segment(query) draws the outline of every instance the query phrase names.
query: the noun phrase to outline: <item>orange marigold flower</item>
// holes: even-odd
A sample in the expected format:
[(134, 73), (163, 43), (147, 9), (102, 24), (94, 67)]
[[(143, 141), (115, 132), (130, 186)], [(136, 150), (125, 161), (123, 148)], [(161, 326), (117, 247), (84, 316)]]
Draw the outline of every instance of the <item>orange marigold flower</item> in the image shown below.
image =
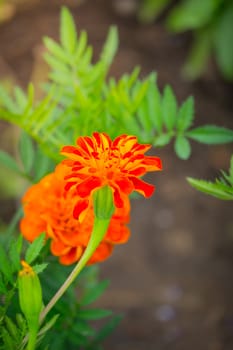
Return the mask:
[[(68, 192), (64, 189), (65, 185), (64, 180), (59, 180), (54, 172), (45, 177), (38, 183), (29, 188), (22, 199), (25, 214), (20, 223), (20, 228), (23, 235), (27, 240), (32, 241), (43, 232), (46, 232), (46, 237), (51, 239), (51, 244), (50, 248), (53, 255), (58, 256), (61, 263), (67, 265), (74, 263), (80, 259), (88, 243), (93, 228), (94, 220), (94, 213), (92, 203), (89, 207), (84, 220), (81, 222), (73, 218), (73, 208), (77, 200), (77, 195), (75, 189)], [(130, 205), (127, 196), (124, 200), (124, 206), (120, 209), (116, 208), (111, 220), (109, 227), (104, 238), (90, 259), (88, 264), (99, 262), (105, 259), (110, 255), (115, 244), (124, 243), (128, 240), (130, 234), (129, 230), (125, 225), (129, 220)], [(66, 168), (63, 165), (61, 171), (65, 177)]]
[(78, 199), (74, 208), (73, 214), (75, 218), (83, 219), (89, 207), (91, 195), (95, 190), (106, 185), (112, 188), (114, 199), (114, 203), (117, 208), (122, 208), (124, 205), (124, 198), (130, 194), (134, 190), (148, 197), (153, 193), (154, 187), (138, 178), (147, 172), (161, 170), (162, 166), (160, 158), (153, 156), (145, 156), (144, 153), (150, 149), (152, 145), (144, 144), (138, 144), (136, 136), (122, 135), (112, 141), (107, 134), (95, 132), (92, 137), (79, 137), (76, 142), (78, 146), (63, 146), (61, 153), (69, 158), (61, 163), (71, 168), (70, 173), (63, 178), (67, 183), (65, 189), (68, 190), (75, 188)]

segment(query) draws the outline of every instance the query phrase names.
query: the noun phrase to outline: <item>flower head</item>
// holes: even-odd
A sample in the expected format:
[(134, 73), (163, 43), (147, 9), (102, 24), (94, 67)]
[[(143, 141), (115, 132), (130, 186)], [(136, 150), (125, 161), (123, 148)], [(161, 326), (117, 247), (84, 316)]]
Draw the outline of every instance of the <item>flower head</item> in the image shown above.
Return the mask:
[[(81, 222), (73, 218), (73, 209), (77, 200), (77, 194), (74, 188), (67, 192), (64, 188), (65, 186), (65, 181), (57, 178), (56, 173), (51, 173), (45, 177), (38, 183), (29, 188), (22, 199), (25, 215), (20, 224), (21, 231), (23, 235), (27, 240), (32, 241), (43, 232), (46, 232), (46, 237), (51, 239), (51, 244), (50, 248), (53, 255), (58, 256), (61, 263), (67, 265), (71, 264), (79, 260), (87, 246), (93, 228), (94, 220), (94, 214), (92, 202), (89, 207), (84, 220)], [(129, 216), (130, 206), (128, 198), (124, 198), (124, 206), (120, 209), (116, 208), (114, 212), (108, 229), (104, 238), (89, 261), (89, 263), (95, 263), (104, 260), (110, 255), (115, 244), (127, 242), (129, 235), (129, 230), (125, 225), (129, 220)], [(67, 167), (61, 166), (58, 173), (64, 177), (67, 173)]]
[(109, 185), (112, 190), (114, 198), (114, 203), (117, 208), (124, 208), (125, 197), (135, 190), (148, 198), (153, 193), (154, 187), (139, 178), (147, 172), (161, 170), (162, 166), (160, 158), (153, 156), (145, 156), (144, 153), (152, 147), (146, 144), (138, 144), (136, 136), (121, 135), (112, 141), (107, 134), (95, 132), (92, 137), (79, 137), (77, 140), (77, 146), (67, 146), (63, 147), (61, 153), (68, 158), (61, 163), (71, 169), (63, 179), (67, 182), (65, 189), (69, 192), (70, 189), (75, 189), (78, 199), (74, 207), (73, 216), (82, 220), (85, 216), (91, 202), (91, 196), (96, 189)]

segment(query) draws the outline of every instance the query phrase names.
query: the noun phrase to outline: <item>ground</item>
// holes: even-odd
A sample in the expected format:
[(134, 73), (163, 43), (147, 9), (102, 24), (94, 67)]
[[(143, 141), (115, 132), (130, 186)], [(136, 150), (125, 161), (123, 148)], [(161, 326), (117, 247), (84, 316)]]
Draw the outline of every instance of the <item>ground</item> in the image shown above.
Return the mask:
[[(228, 169), (232, 148), (228, 146), (208, 146), (193, 144), (193, 152), (189, 161), (181, 161), (174, 154), (172, 146), (154, 150), (154, 153), (163, 159), (164, 171), (148, 177), (156, 186), (156, 193), (149, 201), (142, 198), (133, 202), (132, 214), (130, 227), (132, 232), (129, 244), (116, 248), (111, 259), (101, 265), (101, 277), (111, 279), (111, 286), (99, 302), (102, 307), (109, 307), (125, 316), (117, 331), (106, 341), (105, 350), (168, 350), (229, 350), (233, 348), (233, 305), (232, 301), (233, 285), (233, 237), (232, 204), (209, 197), (192, 189), (185, 180), (186, 176), (211, 179), (218, 175), (218, 169)], [(192, 83), (182, 80), (180, 73), (192, 36), (188, 34), (173, 37), (166, 32), (160, 20), (157, 24), (143, 25), (137, 22), (134, 16), (119, 14), (113, 1), (104, 0), (68, 1), (47, 1), (37, 0), (21, 6), (12, 19), (0, 26), (0, 80), (10, 76), (15, 81), (25, 88), (29, 80), (42, 80), (45, 68), (37, 63), (41, 61), (42, 42), (41, 38), (45, 35), (58, 38), (60, 3), (69, 6), (76, 20), (78, 29), (86, 29), (97, 58), (110, 25), (115, 24), (119, 28), (120, 44), (119, 50), (110, 73), (118, 78), (124, 73), (130, 73), (136, 65), (141, 66), (141, 77), (145, 76), (153, 70), (158, 73), (158, 83), (162, 89), (166, 83), (171, 84), (180, 103), (189, 95), (193, 95), (195, 99), (196, 116), (195, 123), (199, 125), (211, 123), (232, 128), (232, 86), (223, 81), (217, 72), (214, 62), (211, 62), (206, 73), (198, 82)], [(12, 201), (8, 207), (3, 202), (1, 211), (6, 217), (12, 209)]]

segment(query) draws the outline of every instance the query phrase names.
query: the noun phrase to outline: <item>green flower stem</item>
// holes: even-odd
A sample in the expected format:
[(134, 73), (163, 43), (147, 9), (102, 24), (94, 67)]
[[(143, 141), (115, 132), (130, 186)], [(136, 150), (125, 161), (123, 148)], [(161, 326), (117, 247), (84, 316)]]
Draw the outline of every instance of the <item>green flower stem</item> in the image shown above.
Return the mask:
[(107, 219), (100, 219), (95, 217), (94, 225), (92, 233), (86, 249), (82, 257), (77, 264), (66, 280), (44, 309), (41, 313), (40, 318), (40, 322), (42, 323), (48, 313), (65, 292), (85, 266), (102, 240), (108, 228), (111, 217)]
[(34, 325), (32, 327), (29, 323), (29, 336), (28, 341), (27, 350), (34, 350), (36, 345), (38, 329), (39, 329), (39, 326), (38, 317), (35, 321)]

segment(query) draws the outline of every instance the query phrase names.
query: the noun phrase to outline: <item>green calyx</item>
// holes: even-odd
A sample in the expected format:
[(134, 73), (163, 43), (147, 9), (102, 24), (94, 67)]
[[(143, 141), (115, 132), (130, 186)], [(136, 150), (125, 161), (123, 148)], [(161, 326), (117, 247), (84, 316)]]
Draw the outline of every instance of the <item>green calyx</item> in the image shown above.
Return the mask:
[(114, 211), (113, 194), (112, 190), (109, 186), (105, 186), (101, 188), (94, 192), (93, 198), (94, 210), (95, 217), (102, 220), (110, 219), (112, 216)]

